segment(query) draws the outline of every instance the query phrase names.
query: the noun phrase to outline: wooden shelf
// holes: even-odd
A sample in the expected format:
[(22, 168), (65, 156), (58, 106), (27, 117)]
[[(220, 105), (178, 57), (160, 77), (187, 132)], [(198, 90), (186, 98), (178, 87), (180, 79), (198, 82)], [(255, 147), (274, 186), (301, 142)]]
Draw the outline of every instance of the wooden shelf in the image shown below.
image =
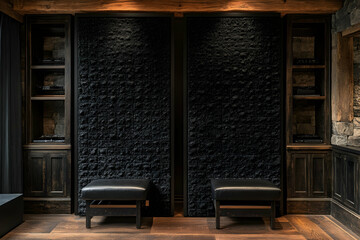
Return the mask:
[(33, 65), (32, 64), (31, 69), (41, 69), (39, 70), (43, 69), (47, 70), (48, 68), (49, 70), (56, 69), (65, 69), (65, 65)]
[(58, 143), (29, 143), (31, 144), (23, 145), (23, 149), (32, 150), (65, 150), (69, 150), (71, 149), (71, 145), (70, 144)]
[(292, 68), (295, 69), (325, 69), (325, 65), (293, 65)]
[(65, 95), (37, 95), (32, 97), (31, 96), (31, 100), (38, 100), (36, 101), (43, 100), (52, 100), (50, 101), (59, 100), (65, 100)]
[(325, 100), (326, 98), (325, 96), (309, 95), (293, 95), (293, 99), (298, 100)]
[(328, 144), (320, 143), (294, 143), (286, 146), (287, 150), (331, 150), (332, 146)]

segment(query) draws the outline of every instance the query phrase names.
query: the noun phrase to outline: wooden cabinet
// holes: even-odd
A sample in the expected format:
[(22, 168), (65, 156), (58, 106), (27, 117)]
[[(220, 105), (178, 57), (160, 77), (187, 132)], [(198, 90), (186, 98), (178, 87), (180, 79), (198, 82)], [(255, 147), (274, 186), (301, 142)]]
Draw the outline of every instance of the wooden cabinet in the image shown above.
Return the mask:
[(330, 31), (329, 16), (319, 15), (288, 15), (286, 19), (287, 23), (286, 56), (286, 137), (287, 159), (286, 174), (287, 184), (287, 213), (296, 213), (330, 214), (331, 190), (331, 172), (332, 166), (330, 150), (330, 108), (329, 73)]
[(70, 178), (68, 168), (69, 163), (67, 162), (70, 160), (69, 151), (30, 151), (26, 154), (24, 163), (26, 174), (25, 185), (25, 195), (32, 197), (38, 196), (45, 197), (65, 197), (70, 194), (68, 194), (68, 189), (70, 189), (70, 182), (66, 180)]
[[(72, 69), (71, 16), (59, 15), (48, 16), (40, 15), (26, 16), (26, 81), (25, 88), (26, 110), (25, 122), (24, 167), (24, 187), (25, 212), (56, 213), (71, 213), (71, 207), (71, 103)], [(62, 208), (54, 207), (54, 205), (67, 206)]]
[(288, 155), (287, 172), (288, 170), (288, 197), (291, 198), (324, 198), (331, 197), (331, 164), (330, 157), (328, 153), (315, 152), (302, 153), (293, 152), (289, 152)]
[(330, 151), (326, 149), (324, 150), (304, 149), (296, 150), (292, 149), (287, 151), (287, 213), (302, 214), (330, 214), (332, 186), (332, 167)]

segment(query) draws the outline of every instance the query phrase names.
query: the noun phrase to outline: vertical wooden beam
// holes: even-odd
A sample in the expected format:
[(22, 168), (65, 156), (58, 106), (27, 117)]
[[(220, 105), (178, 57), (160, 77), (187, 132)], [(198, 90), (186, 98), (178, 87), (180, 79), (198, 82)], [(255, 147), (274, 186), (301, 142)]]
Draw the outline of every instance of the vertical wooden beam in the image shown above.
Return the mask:
[(333, 57), (333, 68), (332, 91), (332, 98), (333, 120), (336, 121), (347, 122), (351, 122), (354, 116), (353, 109), (353, 89), (354, 85), (353, 74), (353, 38), (344, 38), (341, 33), (337, 33), (334, 38), (337, 42), (336, 53)]

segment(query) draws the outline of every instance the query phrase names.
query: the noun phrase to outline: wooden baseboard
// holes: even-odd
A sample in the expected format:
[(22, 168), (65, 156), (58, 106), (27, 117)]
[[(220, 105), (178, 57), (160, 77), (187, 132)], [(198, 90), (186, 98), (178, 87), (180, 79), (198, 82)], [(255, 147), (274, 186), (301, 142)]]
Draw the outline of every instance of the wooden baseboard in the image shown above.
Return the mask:
[(360, 235), (360, 215), (344, 206), (340, 203), (335, 200), (334, 199), (331, 203), (331, 215), (336, 219), (358, 235)]
[(54, 198), (56, 199), (48, 198), (42, 198), (38, 199), (34, 198), (25, 198), (24, 201), (24, 212), (30, 214), (70, 214), (71, 212), (71, 202), (69, 198), (59, 199), (61, 198)]
[(300, 199), (288, 199), (287, 202), (287, 213), (290, 214), (314, 214), (325, 215), (329, 215), (331, 211), (331, 199), (324, 198), (320, 199), (313, 198), (311, 199), (302, 198)]

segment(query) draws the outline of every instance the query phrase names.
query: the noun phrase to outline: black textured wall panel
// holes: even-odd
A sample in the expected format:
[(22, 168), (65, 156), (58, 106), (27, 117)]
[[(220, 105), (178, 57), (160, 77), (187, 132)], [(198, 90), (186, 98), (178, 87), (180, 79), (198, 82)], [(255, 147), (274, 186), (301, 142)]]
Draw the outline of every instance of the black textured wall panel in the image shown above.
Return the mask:
[(210, 186), (210, 178), (265, 178), (280, 186), (280, 140), (281, 118), (280, 114), (281, 94), (280, 86), (281, 56), (281, 26), (280, 17), (243, 16), (230, 18), (225, 17), (189, 18), (187, 23), (188, 31), (188, 179), (188, 216), (209, 216), (214, 214)]
[[(157, 216), (170, 215), (170, 93), (171, 75), (171, 23), (170, 18), (161, 17), (157, 18), (93, 17), (78, 17), (77, 22), (77, 36), (76, 44), (78, 52), (78, 85), (76, 86), (78, 94), (78, 177), (79, 197), (81, 188), (94, 179), (105, 178), (151, 178), (152, 184), (150, 199), (150, 214)], [(83, 215), (85, 202), (79, 198), (79, 212)]]

